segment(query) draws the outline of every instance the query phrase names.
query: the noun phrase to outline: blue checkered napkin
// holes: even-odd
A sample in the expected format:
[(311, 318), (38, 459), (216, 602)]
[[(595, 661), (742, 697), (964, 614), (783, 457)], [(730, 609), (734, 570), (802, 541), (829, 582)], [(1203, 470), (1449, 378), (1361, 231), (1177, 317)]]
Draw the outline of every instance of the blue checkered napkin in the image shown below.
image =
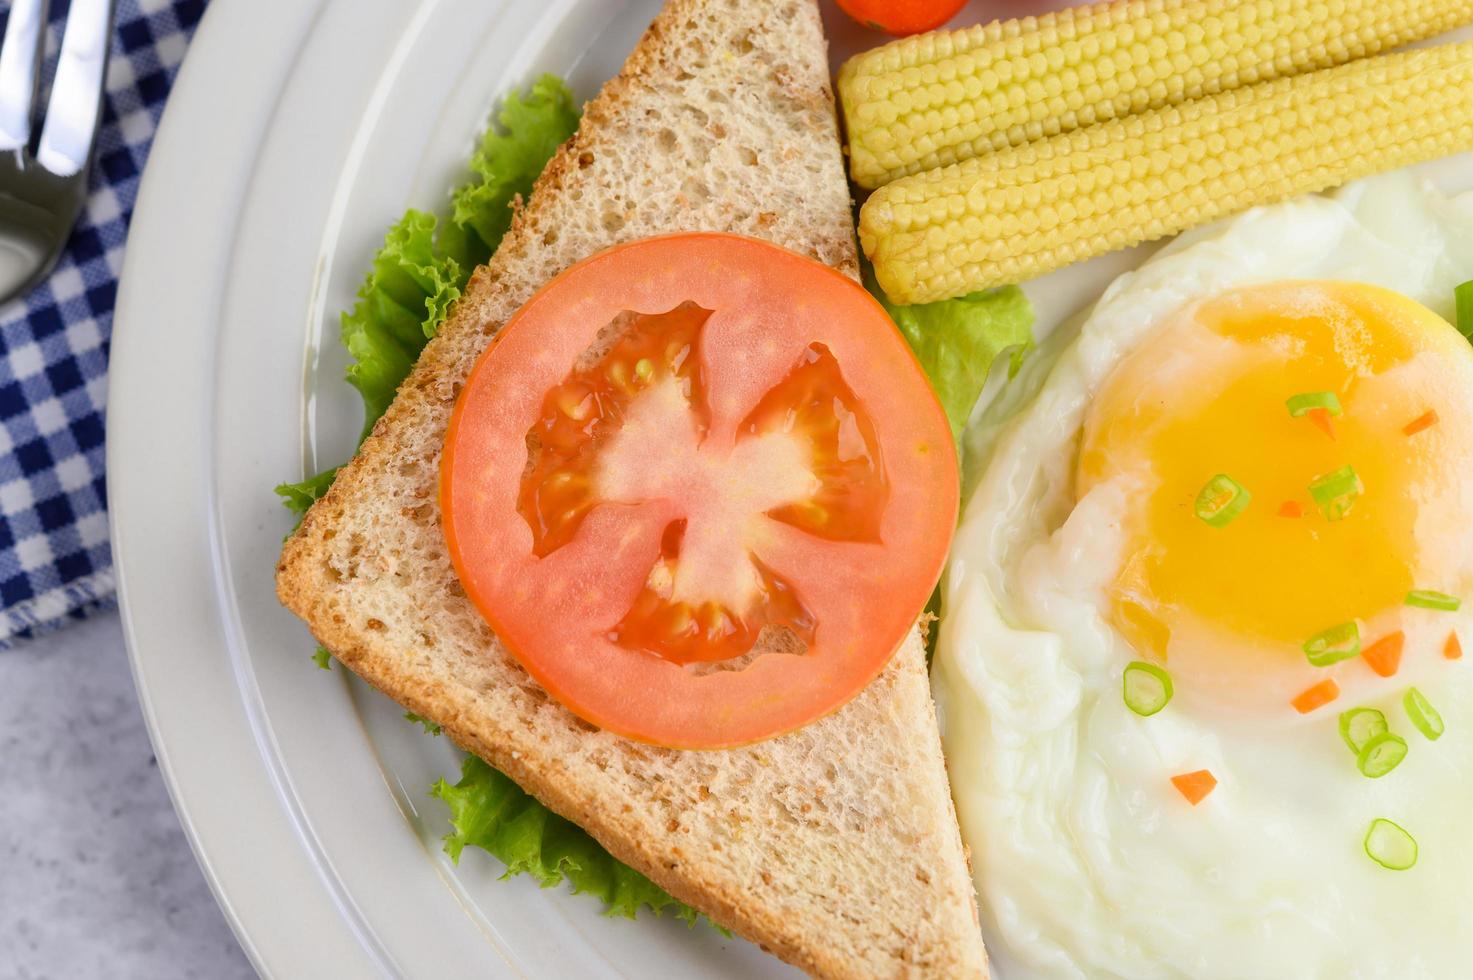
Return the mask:
[[(105, 102), (87, 205), (55, 273), (31, 294), (0, 307), (0, 647), (79, 617), (112, 597), (114, 582), (105, 507), (104, 422), (107, 359), (117, 280), (139, 180), (168, 91), (207, 0), (119, 0)], [(69, 0), (52, 0), (44, 78), (52, 73)], [(0, 26), (9, 7), (0, 4)]]

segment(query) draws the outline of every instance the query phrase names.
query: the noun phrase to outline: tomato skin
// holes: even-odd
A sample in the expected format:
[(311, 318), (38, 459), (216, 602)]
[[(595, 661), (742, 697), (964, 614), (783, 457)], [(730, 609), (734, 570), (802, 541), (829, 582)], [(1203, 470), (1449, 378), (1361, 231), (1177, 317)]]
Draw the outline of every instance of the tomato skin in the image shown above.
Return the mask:
[[(957, 463), (947, 421), (914, 357), (885, 312), (858, 284), (826, 266), (768, 243), (729, 235), (698, 233), (645, 239), (601, 252), (557, 276), (514, 315), (471, 372), (452, 415), (441, 463), (441, 521), (452, 562), (465, 592), (506, 647), (548, 693), (585, 721), (625, 737), (677, 748), (710, 749), (746, 744), (791, 731), (841, 707), (878, 675), (913, 626), (941, 572), (955, 520), (959, 491)], [(547, 393), (560, 384), (603, 327), (628, 311), (666, 311), (689, 301), (714, 312), (706, 328), (704, 371), (710, 385), (710, 440), (720, 445), (741, 442), (738, 430), (748, 410), (785, 377), (805, 348), (822, 342), (870, 416), (891, 480), (877, 540), (829, 541), (767, 516), (729, 531), (750, 544), (749, 557), (793, 583), (815, 618), (814, 643), (804, 655), (765, 654), (739, 669), (698, 674), (643, 650), (618, 645), (616, 628), (640, 595), (670, 526), (700, 512), (702, 502), (676, 493), (629, 503), (606, 503), (589, 510), (571, 541), (538, 558), (531, 528), (516, 504), (528, 466), (527, 435), (537, 423)], [(670, 451), (658, 438), (641, 450), (656, 469)]]
[(955, 16), (966, 4), (966, 0), (837, 0), (839, 7), (857, 21), (866, 26), (884, 31), (894, 36), (902, 36), (920, 33), (938, 28)]

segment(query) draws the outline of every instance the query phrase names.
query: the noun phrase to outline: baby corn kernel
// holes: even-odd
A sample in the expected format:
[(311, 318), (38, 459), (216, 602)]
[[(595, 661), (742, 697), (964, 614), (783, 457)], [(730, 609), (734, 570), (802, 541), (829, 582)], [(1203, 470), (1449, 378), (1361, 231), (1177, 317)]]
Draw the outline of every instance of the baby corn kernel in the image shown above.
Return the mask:
[(860, 186), (873, 189), (897, 178), (1096, 123), (1261, 82), (1338, 65), (1473, 22), (1473, 0), (1115, 0), (1039, 16), (902, 39), (852, 58), (839, 72), (838, 89), (849, 135), (851, 175)]
[(897, 303), (923, 303), (1033, 278), (1077, 261), (1181, 231), (1250, 207), (1329, 188), (1351, 179), (1473, 149), (1473, 41), (1376, 57), (1114, 120), (895, 181), (872, 194), (860, 212), (859, 239), (885, 292)]

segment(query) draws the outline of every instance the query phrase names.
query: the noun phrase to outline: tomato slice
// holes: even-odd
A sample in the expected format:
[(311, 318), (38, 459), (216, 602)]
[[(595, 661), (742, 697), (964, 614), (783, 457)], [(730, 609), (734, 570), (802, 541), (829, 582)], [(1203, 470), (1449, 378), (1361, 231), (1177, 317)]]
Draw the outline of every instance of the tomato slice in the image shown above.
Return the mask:
[(627, 737), (683, 749), (741, 745), (789, 731), (838, 708), (873, 680), (905, 637), (940, 575), (958, 507), (958, 467), (946, 418), (909, 349), (884, 311), (858, 284), (828, 267), (763, 241), (703, 232), (647, 239), (601, 252), (556, 277), (513, 316), (470, 374), (454, 408), (442, 460), (441, 505), (449, 553), (466, 593), (510, 651), (548, 692), (585, 721)]
[(901, 36), (924, 32), (940, 27), (957, 14), (966, 5), (966, 0), (837, 0), (839, 6), (855, 20), (869, 27), (897, 36)]

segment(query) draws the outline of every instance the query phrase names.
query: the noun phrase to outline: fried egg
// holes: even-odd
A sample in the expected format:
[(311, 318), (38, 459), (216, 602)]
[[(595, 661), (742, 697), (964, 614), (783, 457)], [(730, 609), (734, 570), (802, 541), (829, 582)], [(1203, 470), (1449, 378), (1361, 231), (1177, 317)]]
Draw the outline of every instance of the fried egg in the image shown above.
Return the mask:
[[(1473, 194), (1449, 198), (1403, 174), (1365, 180), (1338, 193), (1255, 210), (1181, 239), (1111, 285), (1071, 333), (1050, 340), (1029, 371), (974, 424), (968, 448), (982, 462), (954, 544), (933, 679), (959, 819), (972, 855), (985, 937), (1004, 977), (1450, 977), (1467, 969), (1473, 937), (1461, 924), (1473, 897), (1473, 663), (1445, 655), (1451, 635), (1473, 643), (1472, 601), (1453, 611), (1407, 605), (1414, 589), (1473, 599), (1473, 348), (1452, 326), (1454, 286), (1473, 277)], [(1379, 779), (1363, 775), (1337, 724), (1341, 711), (1375, 707), (1409, 747), (1404, 761)], [(1318, 632), (1352, 622), (1366, 644), (1401, 632), (1402, 657), (1388, 677), (1361, 655), (1316, 667), (1304, 647)], [(1175, 694), (1159, 713), (1141, 716), (1122, 697), (1122, 674), (1132, 661), (1158, 665), (1170, 674)], [(1418, 842), (1417, 862), (1394, 872), (1368, 857), (1364, 840), (1374, 819), (1392, 819)], [(1402, 702), (1413, 685), (1437, 708), (1447, 729), (1435, 742), (1418, 731)], [(1247, 503), (1219, 524), (1208, 487), (1221, 474)], [(1194, 806), (1170, 777), (1207, 769), (1217, 786)], [(1295, 698), (1329, 679), (1338, 696), (1301, 712)], [(1312, 415), (1287, 408), (1296, 394), (1336, 408)], [(1319, 492), (1348, 466), (1354, 487)]]

